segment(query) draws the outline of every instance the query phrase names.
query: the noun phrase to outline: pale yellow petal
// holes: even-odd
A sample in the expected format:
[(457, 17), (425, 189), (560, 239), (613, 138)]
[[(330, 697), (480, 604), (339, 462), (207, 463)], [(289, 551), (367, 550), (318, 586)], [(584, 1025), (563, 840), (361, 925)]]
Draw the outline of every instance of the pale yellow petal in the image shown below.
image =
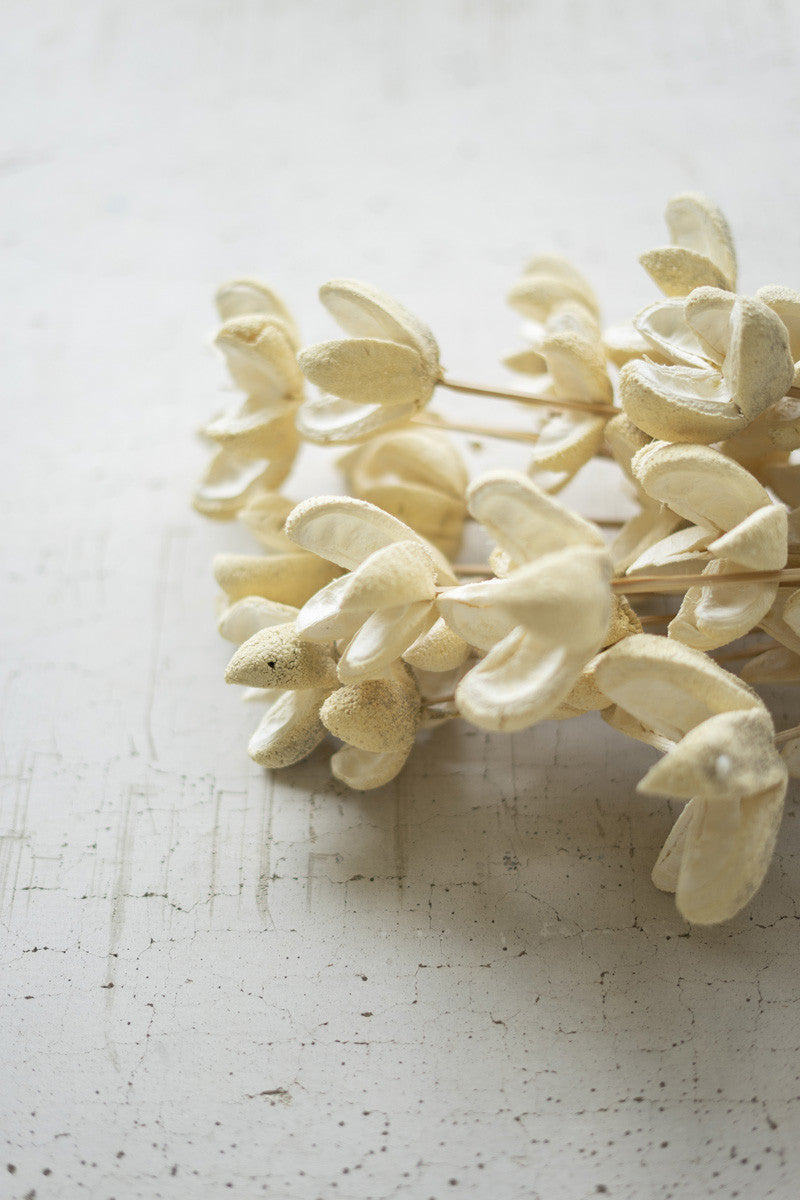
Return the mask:
[(436, 379), (416, 349), (400, 343), (369, 338), (321, 342), (305, 349), (298, 355), (298, 362), (306, 378), (326, 392), (356, 404), (377, 404), (391, 406), (411, 404), (420, 407), (430, 399)]
[(729, 287), (729, 281), (720, 269), (706, 256), (693, 250), (676, 246), (654, 248), (640, 255), (639, 261), (658, 287), (669, 297), (684, 297), (697, 287), (708, 286), (723, 288)]
[(309, 690), (305, 691), (288, 691), (279, 696), (265, 714), (252, 736), (248, 746), (248, 753), (253, 760), (266, 768), (277, 769), (292, 765), (308, 756), (324, 739), (326, 731), (319, 717), (320, 706), (329, 693), (325, 690)]
[(339, 683), (331, 647), (304, 640), (296, 630), (293, 623), (263, 628), (241, 645), (230, 660), (225, 675), (226, 682), (254, 687), (296, 690), (333, 688)]
[(632, 464), (637, 479), (648, 495), (669, 507), (685, 519), (710, 530), (729, 531), (761, 507), (772, 504), (768, 493), (749, 471), (720, 452), (707, 446), (655, 442), (636, 454)]
[(358, 338), (367, 337), (392, 340), (412, 347), (422, 356), (432, 374), (437, 374), (439, 353), (437, 344), (431, 330), (416, 316), (392, 298), (372, 285), (359, 281), (344, 279), (337, 279), (328, 282), (319, 289), (320, 300), (344, 331)]
[(420, 697), (410, 678), (372, 679), (346, 685), (333, 692), (323, 704), (320, 717), (327, 730), (343, 741), (360, 749), (376, 753), (408, 749), (414, 738), (421, 718)]
[(240, 645), (262, 629), (293, 622), (299, 611), (293, 606), (277, 603), (259, 596), (247, 596), (224, 608), (218, 619), (218, 630), (225, 639)]
[(708, 548), (717, 557), (731, 560), (739, 566), (755, 570), (778, 570), (786, 565), (788, 550), (788, 519), (786, 510), (782, 506), (771, 504), (758, 509), (721, 537), (711, 542)]
[(708, 443), (729, 438), (747, 425), (747, 419), (732, 401), (729, 386), (716, 369), (703, 370), (684, 366), (663, 366), (644, 360), (631, 360), (621, 370), (619, 378), (619, 395), (623, 408), (632, 422), (652, 437), (674, 442), (699, 442)]
[(671, 197), (665, 212), (665, 218), (673, 243), (709, 258), (719, 269), (726, 279), (725, 287), (735, 288), (737, 269), (735, 250), (729, 225), (722, 212), (710, 199), (699, 193), (687, 192)]
[(261, 596), (279, 603), (300, 607), (315, 593), (340, 573), (334, 565), (314, 555), (299, 553), (269, 556), (256, 556), (233, 554), (220, 554), (215, 557), (213, 567), (216, 580), (231, 602), (249, 596)]

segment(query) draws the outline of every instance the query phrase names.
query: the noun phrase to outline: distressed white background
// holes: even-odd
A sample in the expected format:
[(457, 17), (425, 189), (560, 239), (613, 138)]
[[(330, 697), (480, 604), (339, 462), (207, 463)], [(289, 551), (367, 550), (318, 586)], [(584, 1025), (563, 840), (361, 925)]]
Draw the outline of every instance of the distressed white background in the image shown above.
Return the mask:
[[(330, 783), (325, 752), (273, 779), (250, 763), (244, 748), (255, 717), (221, 681), (228, 650), (213, 631), (212, 553), (247, 543), (242, 533), (195, 518), (186, 500), (205, 456), (191, 431), (220, 405), (223, 374), (208, 346), (214, 285), (236, 272), (260, 273), (288, 298), (309, 341), (331, 331), (314, 291), (330, 275), (364, 276), (398, 295), (433, 324), (452, 372), (491, 380), (517, 329), (502, 297), (525, 257), (538, 248), (569, 252), (594, 280), (609, 320), (619, 320), (654, 296), (635, 256), (663, 239), (662, 206), (672, 191), (697, 187), (720, 199), (738, 236), (743, 288), (800, 280), (797, 215), (800, 118), (800, 10), (789, 1), (648, 4), (642, 0), (342, 2), (5, 0), (0, 48), (3, 439), (1, 921), (0, 1196), (12, 1198), (382, 1198), (795, 1197), (799, 1161), (798, 825), (790, 803), (777, 859), (757, 902), (725, 928), (689, 931), (648, 877), (672, 814), (633, 791), (653, 755), (590, 718), (501, 738), (454, 726), (421, 745), (397, 783), (362, 797)], [(321, 452), (290, 483), (296, 497), (336, 481)], [(607, 511), (606, 476), (572, 494), (585, 511)], [(779, 722), (799, 719), (797, 700), (778, 694)]]

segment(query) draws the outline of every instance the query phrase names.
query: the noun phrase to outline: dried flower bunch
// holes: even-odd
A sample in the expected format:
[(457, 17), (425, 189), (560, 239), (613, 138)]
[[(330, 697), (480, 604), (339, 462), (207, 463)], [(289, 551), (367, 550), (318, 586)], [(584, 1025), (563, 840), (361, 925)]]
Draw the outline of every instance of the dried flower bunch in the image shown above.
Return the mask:
[[(267, 707), (248, 745), (253, 760), (272, 770), (299, 762), (330, 735), (342, 743), (330, 759), (334, 777), (356, 790), (380, 787), (402, 770), (418, 733), (459, 717), (484, 730), (509, 732), (597, 710), (612, 727), (663, 752), (638, 789), (686, 802), (653, 870), (655, 886), (673, 893), (685, 919), (711, 925), (733, 916), (756, 893), (770, 864), (789, 779), (800, 758), (800, 730), (777, 731), (756, 685), (800, 680), (800, 399), (800, 292), (770, 284), (751, 297), (736, 293), (737, 263), (729, 227), (719, 210), (702, 195), (673, 197), (665, 211), (671, 244), (642, 254), (641, 262), (663, 295), (622, 328), (602, 329), (596, 294), (573, 265), (555, 254), (533, 258), (510, 291), (509, 302), (525, 319), (526, 346), (504, 362), (532, 384), (527, 392), (455, 381), (444, 373), (435, 337), (419, 319), (371, 285), (343, 279), (326, 283), (319, 296), (346, 336), (302, 349), (293, 318), (272, 290), (253, 280), (235, 280), (217, 293), (222, 324), (216, 340), (245, 399), (202, 429), (217, 450), (193, 497), (199, 511), (214, 518), (239, 518), (262, 545), (260, 555), (219, 554), (213, 568), (223, 594), (218, 630), (237, 646), (225, 676)], [(639, 509), (609, 542), (598, 525), (569, 511), (553, 496), (596, 456), (614, 460)], [(348, 448), (340, 462), (349, 493), (292, 501), (280, 493), (302, 441)], [(512, 401), (530, 418), (524, 431), (460, 425), (423, 412), (439, 388), (486, 397), (486, 405)], [(470, 481), (462, 454), (446, 430), (516, 438), (531, 449), (528, 471), (495, 470)], [(483, 569), (459, 565), (457, 557), (466, 520), (477, 521), (495, 547)], [(713, 653), (759, 630), (760, 640), (722, 658), (743, 664), (738, 675), (724, 668)], [(657, 594), (681, 595), (678, 611), (664, 617)]]

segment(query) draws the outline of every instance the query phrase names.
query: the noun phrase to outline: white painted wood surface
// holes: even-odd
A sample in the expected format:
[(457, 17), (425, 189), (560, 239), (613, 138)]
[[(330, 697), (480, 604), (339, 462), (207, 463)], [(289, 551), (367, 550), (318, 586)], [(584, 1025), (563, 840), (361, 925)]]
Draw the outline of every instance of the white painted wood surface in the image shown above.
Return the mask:
[[(0, 913), (3, 969), (0, 1196), (14, 1198), (374, 1198), (795, 1197), (800, 1166), (797, 949), (800, 841), (791, 803), (768, 882), (748, 912), (720, 930), (688, 930), (648, 877), (671, 814), (633, 791), (651, 756), (591, 718), (501, 738), (453, 727), (426, 741), (394, 786), (360, 797), (330, 783), (325, 755), (270, 778), (244, 752), (253, 716), (221, 681), (228, 650), (213, 631), (212, 553), (248, 543), (242, 533), (195, 518), (186, 500), (204, 457), (191, 430), (219, 405), (224, 376), (207, 345), (214, 285), (243, 270), (263, 275), (288, 298), (309, 341), (330, 330), (313, 297), (318, 282), (337, 273), (368, 278), (398, 295), (433, 324), (454, 373), (497, 379), (496, 355), (516, 342), (516, 322), (501, 301), (522, 260), (537, 248), (569, 252), (592, 278), (615, 322), (653, 295), (635, 255), (663, 240), (662, 205), (674, 190), (702, 188), (723, 203), (738, 238), (744, 288), (800, 280), (797, 204), (800, 15), (789, 1), (678, 3), (351, 2), (6, 2), (2, 48), (3, 365), (5, 400)], [(289, 490), (298, 497), (336, 479), (322, 452), (308, 457)], [(573, 495), (586, 511), (610, 504), (595, 476)], [(776, 695), (784, 719), (799, 719), (795, 697)]]

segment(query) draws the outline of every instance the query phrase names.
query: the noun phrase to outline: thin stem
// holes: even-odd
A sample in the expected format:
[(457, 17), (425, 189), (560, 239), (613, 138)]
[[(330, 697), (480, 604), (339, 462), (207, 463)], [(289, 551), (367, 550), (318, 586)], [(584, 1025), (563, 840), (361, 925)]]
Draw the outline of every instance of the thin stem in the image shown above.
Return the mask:
[(800, 568), (786, 568), (782, 570), (766, 571), (739, 571), (721, 575), (696, 574), (628, 577), (617, 578), (611, 581), (612, 589), (628, 595), (638, 593), (671, 593), (685, 591), (696, 585), (713, 586), (751, 582), (775, 582), (781, 585), (800, 584)]
[(513, 430), (506, 430), (499, 428), (452, 422), (436, 417), (417, 416), (413, 418), (413, 423), (437, 429), (441, 429), (484, 437), (488, 437), (519, 442), (529, 444), (536, 444), (538, 440), (538, 435), (529, 431)]
[(455, 563), (453, 567), (454, 572), (460, 575), (487, 578), (491, 577), (491, 568), (485, 564), (467, 564)]
[(800, 735), (800, 725), (777, 732), (775, 736), (775, 744), (782, 744)]
[(483, 385), (453, 379), (442, 375), (439, 380), (439, 385), (453, 391), (474, 395), (485, 396), (513, 401), (519, 404), (568, 411), (607, 416), (611, 417), (622, 411), (616, 406), (599, 402), (588, 402), (572, 399), (559, 399), (544, 397), (514, 389)]

